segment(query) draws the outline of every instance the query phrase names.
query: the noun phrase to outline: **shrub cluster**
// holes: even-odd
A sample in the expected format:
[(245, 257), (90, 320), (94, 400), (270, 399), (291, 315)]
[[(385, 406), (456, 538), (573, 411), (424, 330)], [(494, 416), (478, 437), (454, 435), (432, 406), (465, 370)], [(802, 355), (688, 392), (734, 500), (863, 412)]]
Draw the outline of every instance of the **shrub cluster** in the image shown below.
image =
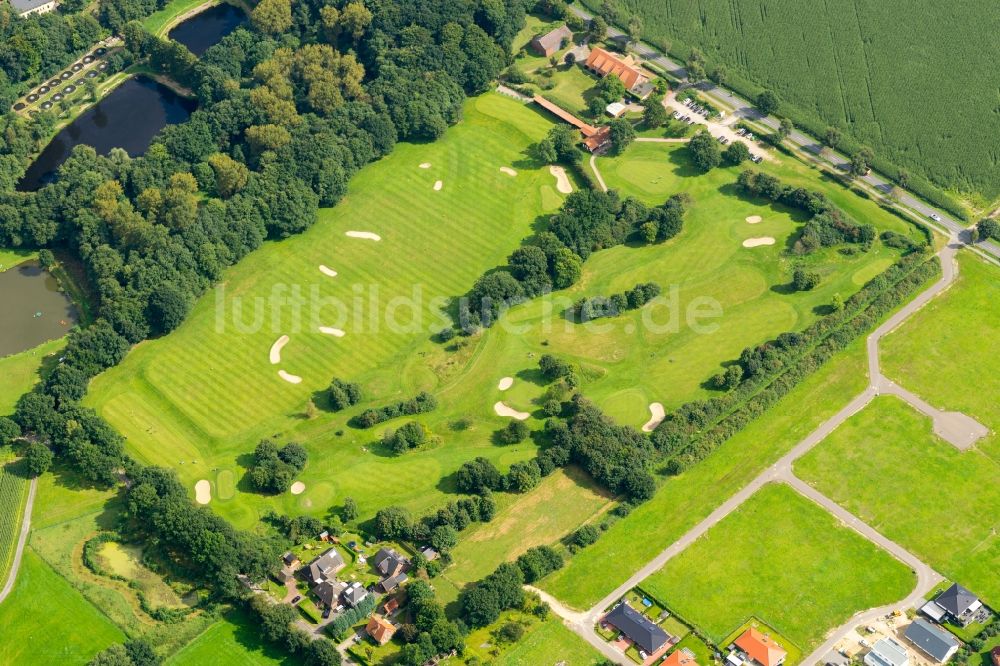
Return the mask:
[(507, 562), (502, 564), (492, 573), (469, 588), (464, 589), (459, 597), (460, 615), (470, 627), (481, 627), (486, 626), (497, 620), (502, 611), (521, 607), (525, 600), (525, 593), (522, 587), (525, 581), (523, 572), (517, 564)]
[(362, 395), (359, 384), (345, 381), (335, 377), (331, 382), (328, 393), (332, 410), (339, 411), (354, 405), (361, 401)]
[(421, 392), (411, 399), (390, 404), (377, 409), (367, 409), (352, 419), (353, 424), (361, 428), (370, 428), (378, 424), (401, 416), (412, 415), (429, 412), (437, 408), (437, 400), (433, 395), (427, 392)]
[(737, 182), (740, 189), (751, 196), (760, 196), (805, 211), (813, 217), (805, 224), (794, 246), (794, 251), (798, 254), (807, 254), (817, 249), (847, 243), (859, 244), (867, 247), (876, 239), (875, 227), (869, 224), (861, 225), (850, 219), (848, 215), (833, 205), (825, 195), (819, 192), (811, 192), (803, 188), (795, 188), (782, 184), (778, 178), (748, 168), (739, 175)]
[(303, 469), (308, 459), (308, 453), (299, 443), (291, 442), (280, 448), (271, 439), (264, 439), (259, 442), (253, 453), (253, 462), (248, 471), (249, 480), (258, 490), (278, 494), (286, 492), (299, 472)]
[(577, 319), (584, 322), (600, 318), (617, 316), (630, 309), (638, 309), (656, 297), (662, 292), (658, 284), (651, 282), (638, 284), (625, 292), (614, 294), (609, 297), (598, 296), (580, 299), (573, 305), (573, 312)]
[(442, 606), (434, 597), (434, 591), (426, 582), (418, 580), (406, 585), (407, 602), (412, 624), (403, 625), (401, 632), (406, 643), (400, 652), (399, 662), (405, 666), (420, 666), (432, 660), (435, 656), (452, 652), (462, 652), (465, 646), (465, 641), (462, 629), (458, 623), (448, 620)]
[[(374, 532), (380, 538), (389, 540), (404, 539), (416, 543), (433, 543), (438, 550), (447, 551), (456, 544), (450, 542), (453, 536), (475, 522), (490, 522), (496, 514), (496, 504), (491, 494), (486, 490), (482, 496), (465, 498), (450, 503), (435, 512), (424, 516), (414, 521), (407, 510), (397, 506), (390, 506), (380, 509), (376, 514), (373, 525)], [(453, 532), (449, 532), (440, 528), (448, 528)]]
[(410, 421), (394, 431), (389, 429), (383, 436), (382, 441), (385, 446), (396, 455), (400, 455), (410, 450), (418, 447), (426, 441), (427, 437), (425, 428), (419, 423), (415, 421)]
[(550, 546), (540, 546), (530, 548), (516, 559), (516, 564), (521, 570), (525, 583), (534, 583), (552, 572), (561, 568), (564, 564), (564, 560), (561, 554)]

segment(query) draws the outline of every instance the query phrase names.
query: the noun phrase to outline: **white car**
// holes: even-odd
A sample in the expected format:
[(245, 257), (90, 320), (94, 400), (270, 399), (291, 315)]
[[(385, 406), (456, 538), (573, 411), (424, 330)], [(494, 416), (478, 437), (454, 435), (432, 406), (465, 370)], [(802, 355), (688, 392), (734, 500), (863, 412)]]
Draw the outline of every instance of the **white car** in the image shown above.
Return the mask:
[(929, 216), (931, 219), (937, 222), (941, 222), (942, 218), (938, 214), (934, 213), (930, 213)]

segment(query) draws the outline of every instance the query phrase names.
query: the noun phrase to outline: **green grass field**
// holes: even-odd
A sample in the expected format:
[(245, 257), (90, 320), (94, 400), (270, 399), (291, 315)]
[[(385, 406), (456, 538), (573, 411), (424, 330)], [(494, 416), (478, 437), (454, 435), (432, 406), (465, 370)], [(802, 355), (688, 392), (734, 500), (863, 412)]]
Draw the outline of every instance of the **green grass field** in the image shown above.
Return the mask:
[(51, 357), (63, 348), (66, 339), (58, 339), (43, 343), (37, 347), (12, 355), (0, 358), (0, 376), (3, 380), (0, 384), (0, 415), (8, 415), (13, 413), (17, 400), (39, 380), (39, 371), (46, 359), (55, 361)]
[[(130, 451), (142, 460), (175, 468), (189, 488), (201, 477), (213, 482), (213, 508), (243, 527), (252, 525), (261, 511), (274, 507), (287, 513), (322, 512), (348, 495), (356, 498), (365, 517), (387, 503), (402, 503), (419, 512), (441, 504), (446, 495), (436, 484), (468, 458), (483, 454), (503, 466), (534, 454), (531, 443), (501, 448), (490, 443), (490, 433), (506, 423), (492, 411), (498, 379), (534, 364), (525, 353), (501, 360), (480, 344), (452, 354), (428, 338), (440, 325), (438, 300), (464, 293), (481, 273), (503, 262), (541, 215), (561, 202), (549, 171), (527, 162), (522, 152), (549, 129), (548, 121), (530, 108), (496, 94), (469, 101), (463, 123), (432, 145), (404, 145), (353, 179), (346, 199), (334, 209), (321, 211), (319, 223), (301, 236), (268, 245), (226, 273), (223, 304), (228, 311), (235, 301), (269, 297), (276, 285), (343, 299), (352, 309), (355, 285), (362, 287), (364, 306), (377, 290), (382, 304), (419, 289), (421, 327), (391, 331), (378, 310), (370, 326), (365, 312), (338, 324), (348, 332), (342, 339), (319, 333), (315, 325), (338, 325), (336, 308), (322, 307), (316, 320), (294, 324), (290, 307), (280, 312), (284, 321), (268, 322), (258, 331), (241, 334), (227, 317), (224, 334), (217, 329), (215, 292), (202, 299), (183, 326), (169, 337), (139, 345), (123, 364), (93, 381), (87, 400), (128, 437)], [(442, 442), (396, 459), (370, 447), (384, 428), (360, 431), (345, 427), (346, 420), (363, 407), (411, 396), (421, 389), (434, 390), (447, 408), (419, 418)], [(243, 470), (236, 462), (262, 437), (274, 434), (304, 442), (314, 459), (300, 477), (307, 487), (305, 494), (268, 499), (242, 491)], [(335, 375), (360, 382), (368, 401), (347, 413), (303, 419), (306, 403)], [(269, 346), (284, 332), (292, 335), (279, 367), (305, 378), (297, 387), (282, 381), (268, 359)], [(217, 473), (229, 469), (235, 474), (237, 492), (232, 500), (218, 500)], [(361, 229), (380, 233), (382, 242), (345, 238), (344, 231)], [(335, 268), (340, 273), (334, 280), (319, 273), (321, 263)], [(509, 164), (518, 169), (516, 179), (498, 171)], [(401, 324), (412, 322), (410, 311), (398, 310)], [(469, 418), (463, 430), (451, 425), (460, 418)], [(540, 395), (542, 389), (532, 384), (521, 388)], [(444, 183), (442, 192), (431, 189), (437, 179)]]
[(225, 657), (227, 663), (239, 664), (243, 666), (269, 666), (279, 664), (286, 666), (293, 666), (302, 663), (282, 649), (264, 643), (250, 617), (244, 612), (234, 611), (226, 614), (224, 620), (211, 626), (186, 646), (165, 661), (166, 666), (200, 666), (204, 664), (220, 663), (219, 659)]
[(539, 545), (552, 545), (610, 504), (610, 498), (593, 484), (589, 476), (575, 467), (569, 467), (553, 473), (531, 492), (523, 495), (500, 495), (503, 503), (492, 522), (469, 527), (462, 535), (459, 544), (452, 552), (454, 563), (443, 572), (441, 582), (437, 584), (439, 601), (446, 603), (452, 600), (465, 584), (478, 580), (491, 573), (498, 563), (512, 560), (531, 547)]
[[(870, 145), (876, 154), (955, 189), (984, 193), (990, 200), (1000, 195), (1000, 164), (995, 158), (996, 143), (980, 139), (998, 134), (1000, 119), (995, 112), (995, 86), (979, 77), (975, 63), (992, 61), (1000, 57), (1000, 46), (994, 38), (996, 13), (989, 5), (978, 4), (956, 16), (950, 6), (929, 0), (851, 3), (816, 3), (809, 0), (787, 0), (777, 5), (760, 0), (732, 3), (725, 0), (705, 0), (696, 4), (682, 0), (612, 0), (614, 7), (642, 16), (644, 37), (657, 44), (669, 43), (672, 52), (685, 59), (694, 45), (706, 54), (709, 71), (721, 62), (727, 66), (727, 84), (752, 96), (764, 88), (774, 89), (784, 104), (779, 112), (803, 119), (823, 132), (827, 125), (839, 125), (858, 142)], [(966, 100), (957, 110), (942, 101), (956, 98)], [(601, 0), (583, 0), (594, 11), (600, 10)], [(922, 109), (920, 114), (911, 113), (916, 104)]]
[(995, 481), (1000, 473), (1000, 463), (975, 449), (962, 453), (932, 434), (931, 421), (895, 397), (881, 397), (847, 422), (796, 464), (796, 473), (863, 520), (922, 559), (944, 575), (974, 591), (989, 604), (1000, 605), (1000, 581), (995, 574), (1000, 568), (1000, 519), (995, 508), (1000, 506), (1000, 488)]
[(173, 27), (178, 18), (185, 13), (202, 5), (209, 6), (217, 4), (224, 0), (170, 0), (166, 6), (150, 15), (141, 21), (144, 28), (149, 32), (158, 36), (162, 36)]
[(14, 590), (0, 607), (0, 624), (3, 628), (3, 639), (0, 643), (0, 662), (8, 664), (30, 663), (42, 666), (51, 664), (55, 666), (86, 663), (92, 656), (112, 643), (125, 640), (124, 634), (55, 572), (29, 547), (25, 552)]
[(516, 644), (509, 650), (501, 655), (494, 663), (498, 666), (548, 666), (563, 662), (568, 666), (586, 666), (601, 663), (604, 657), (562, 624), (557, 617), (551, 615), (546, 621), (534, 627)]
[(8, 269), (37, 256), (37, 252), (29, 250), (19, 249), (0, 248), (0, 272)]
[(992, 430), (992, 435), (977, 446), (1000, 463), (1000, 400), (1000, 356), (997, 352), (995, 332), (1000, 330), (1000, 269), (963, 253), (959, 258), (959, 278), (947, 292), (919, 311), (902, 326), (884, 339), (881, 345), (883, 372), (940, 408), (960, 411), (971, 415)]
[(915, 586), (915, 575), (894, 558), (838, 522), (826, 512), (785, 485), (768, 485), (644, 582), (643, 587), (719, 643), (752, 614), (806, 651), (819, 642), (827, 630), (847, 620), (854, 612), (903, 599)]

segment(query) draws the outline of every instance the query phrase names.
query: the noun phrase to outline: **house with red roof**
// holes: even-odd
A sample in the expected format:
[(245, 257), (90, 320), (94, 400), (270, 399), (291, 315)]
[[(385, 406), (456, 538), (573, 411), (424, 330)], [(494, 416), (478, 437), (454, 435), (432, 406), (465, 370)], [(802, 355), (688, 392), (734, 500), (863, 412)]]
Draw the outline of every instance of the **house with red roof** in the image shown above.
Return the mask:
[(761, 666), (780, 666), (787, 656), (786, 650), (776, 643), (770, 635), (761, 632), (754, 627), (750, 627), (734, 641), (734, 645), (745, 654), (747, 659)]

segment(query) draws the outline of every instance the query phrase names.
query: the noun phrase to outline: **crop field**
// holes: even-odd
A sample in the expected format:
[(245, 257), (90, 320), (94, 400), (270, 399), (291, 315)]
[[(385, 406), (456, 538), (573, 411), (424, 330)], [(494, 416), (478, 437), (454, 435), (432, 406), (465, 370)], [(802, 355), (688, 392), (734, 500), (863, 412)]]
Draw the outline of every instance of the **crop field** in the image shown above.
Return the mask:
[(478, 580), (491, 573), (498, 563), (513, 560), (529, 548), (539, 545), (552, 545), (610, 504), (610, 498), (594, 485), (588, 475), (575, 467), (570, 467), (555, 472), (529, 493), (524, 495), (502, 495), (499, 502), (509, 502), (500, 508), (491, 523), (475, 525), (463, 533), (458, 546), (450, 552), (455, 563), (444, 571), (441, 582), (437, 584), (437, 597), (444, 603), (449, 602), (465, 584)]
[(847, 620), (854, 612), (903, 599), (915, 585), (915, 576), (905, 565), (846, 527), (821, 508), (781, 483), (765, 486), (738, 509), (642, 583), (644, 589), (673, 608), (677, 614), (702, 629), (713, 640), (719, 643), (752, 615), (759, 618), (807, 652), (822, 639), (827, 630)]
[(1000, 416), (1000, 359), (995, 342), (1000, 326), (1000, 269), (967, 255), (959, 255), (959, 279), (949, 290), (917, 313), (902, 326), (884, 339), (881, 345), (883, 372), (941, 409), (962, 411), (972, 416), (991, 429), (992, 435), (979, 443), (977, 447), (1000, 462)]
[(9, 448), (0, 449), (0, 585), (6, 582), (9, 569), (11, 565), (20, 531), (24, 507), (27, 497), (29, 484), (25, 478), (15, 467), (24, 464), (13, 457)]
[[(976, 592), (987, 604), (1000, 604), (1000, 581), (995, 574), (1000, 568), (1000, 519), (995, 508), (1000, 506), (1000, 488), (995, 481), (1000, 473), (1000, 463), (975, 448), (962, 453), (933, 434), (931, 421), (898, 399), (887, 396), (878, 399), (837, 429), (834, 433), (796, 464), (796, 474), (949, 578)], [(928, 525), (948, 525), (946, 530), (929, 529)]]
[[(983, 75), (982, 63), (1000, 59), (1000, 43), (994, 38), (1000, 28), (1000, 17), (991, 3), (964, 3), (960, 12), (955, 5), (927, 0), (882, 2), (865, 0), (816, 3), (810, 0), (785, 0), (779, 3), (756, 0), (736, 3), (725, 0), (612, 0), (613, 6), (642, 17), (645, 38), (655, 44), (669, 44), (671, 52), (685, 59), (693, 46), (703, 50), (710, 69), (722, 62), (728, 68), (727, 84), (752, 96), (764, 88), (773, 89), (784, 103), (781, 110), (822, 130), (828, 125), (839, 125), (858, 142), (870, 145), (876, 154), (946, 187), (996, 198), (1000, 193), (1000, 163), (994, 138), (1000, 131), (1000, 117), (995, 113), (997, 78)], [(601, 0), (584, 0), (596, 12)]]
[(87, 663), (96, 653), (113, 643), (125, 640), (124, 634), (109, 620), (88, 602), (63, 578), (54, 571), (29, 547), (25, 552), (14, 589), (11, 594), (0, 607), (0, 624), (3, 628), (4, 641), (0, 641), (0, 664), (31, 664), (41, 666)]
[(566, 566), (543, 580), (540, 586), (573, 608), (584, 609), (594, 604), (742, 487), (861, 391), (867, 385), (864, 347), (856, 341), (787, 395), (771, 409), (694, 467), (666, 482), (651, 499), (635, 508), (628, 516), (618, 521), (594, 544), (585, 548), (568, 560)]

